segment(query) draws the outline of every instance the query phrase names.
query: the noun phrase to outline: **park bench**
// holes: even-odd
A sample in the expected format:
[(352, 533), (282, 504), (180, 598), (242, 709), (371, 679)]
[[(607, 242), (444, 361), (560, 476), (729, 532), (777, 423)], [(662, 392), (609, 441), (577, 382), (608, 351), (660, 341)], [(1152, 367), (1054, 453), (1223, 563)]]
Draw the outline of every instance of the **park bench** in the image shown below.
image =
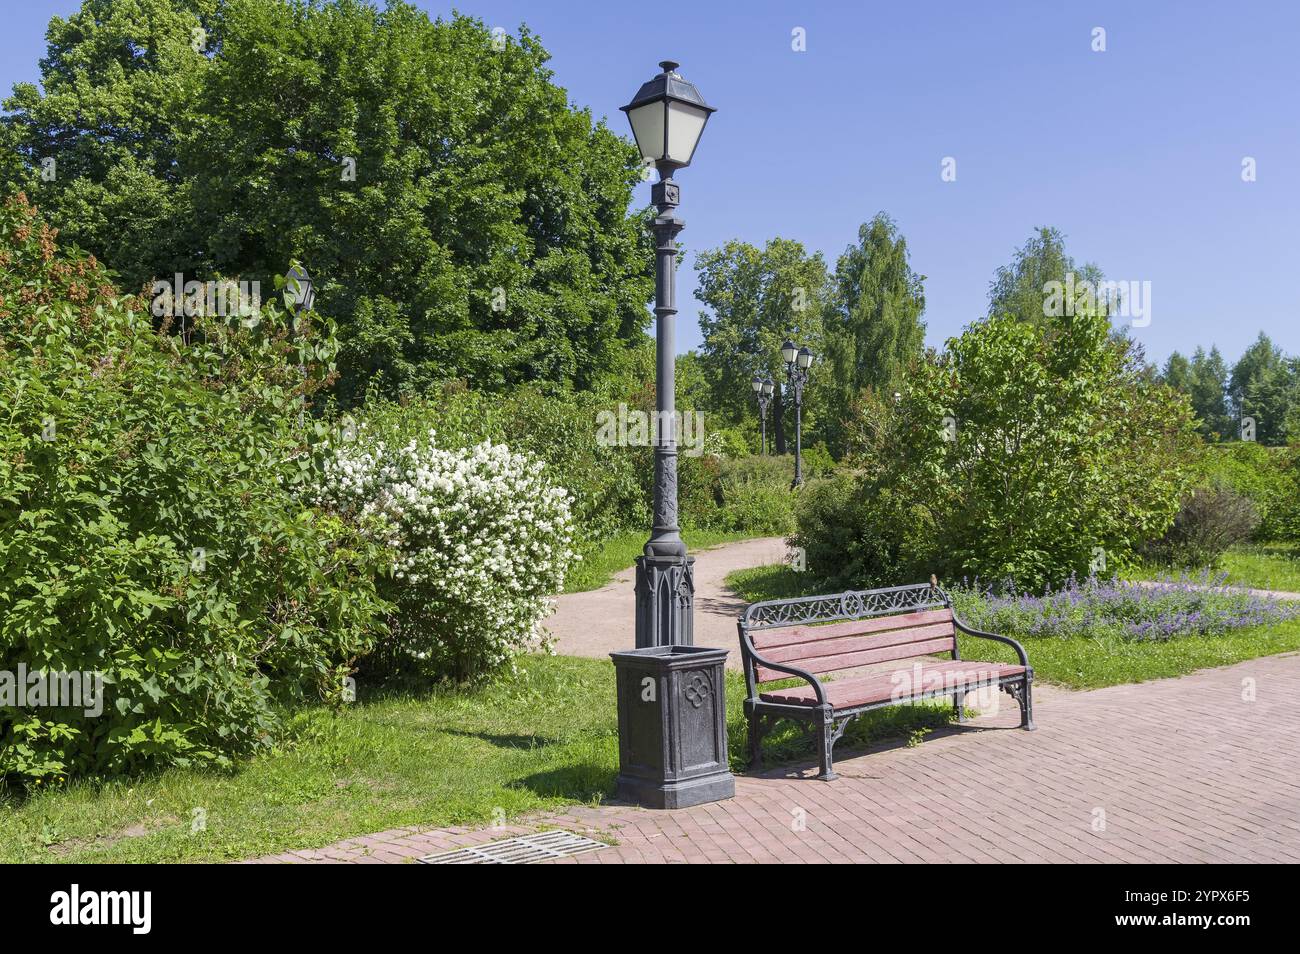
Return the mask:
[[(1022, 729), (1033, 730), (1031, 669), (1024, 648), (1012, 638), (974, 630), (955, 615), (948, 595), (932, 579), (931, 583), (755, 603), (747, 607), (738, 624), (747, 693), (744, 705), (753, 765), (760, 764), (762, 739), (780, 718), (807, 721), (819, 739), (820, 780), (833, 780), (832, 749), (853, 719), (863, 711), (952, 694), (959, 721), (963, 720), (964, 695), (972, 690), (995, 686), (1011, 695), (1020, 704)], [(1016, 650), (1018, 665), (960, 659), (957, 632), (1005, 643)], [(824, 681), (818, 677), (886, 662), (897, 664), (889, 669)], [(808, 685), (763, 689), (764, 684), (801, 677)], [(933, 654), (950, 654), (950, 659), (935, 659)]]

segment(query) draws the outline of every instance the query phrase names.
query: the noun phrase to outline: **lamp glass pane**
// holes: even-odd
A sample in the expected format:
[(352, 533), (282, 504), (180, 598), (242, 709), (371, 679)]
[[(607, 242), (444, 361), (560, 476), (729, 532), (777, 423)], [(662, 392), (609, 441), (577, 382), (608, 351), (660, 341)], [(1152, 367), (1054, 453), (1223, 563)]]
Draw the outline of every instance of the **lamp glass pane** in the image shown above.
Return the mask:
[(786, 346), (783, 346), (781, 353), (785, 363), (789, 364), (794, 362), (798, 350), (792, 345), (787, 344)]
[(813, 358), (812, 354), (806, 349), (802, 349), (798, 355), (797, 362), (799, 367), (806, 369), (811, 365)]
[(689, 163), (695, 150), (708, 116), (706, 111), (693, 106), (675, 101), (669, 101), (668, 112), (668, 144), (667, 158), (675, 162)]
[(654, 161), (664, 158), (665, 112), (662, 101), (654, 101), (628, 111), (628, 115), (635, 139), (643, 159)]

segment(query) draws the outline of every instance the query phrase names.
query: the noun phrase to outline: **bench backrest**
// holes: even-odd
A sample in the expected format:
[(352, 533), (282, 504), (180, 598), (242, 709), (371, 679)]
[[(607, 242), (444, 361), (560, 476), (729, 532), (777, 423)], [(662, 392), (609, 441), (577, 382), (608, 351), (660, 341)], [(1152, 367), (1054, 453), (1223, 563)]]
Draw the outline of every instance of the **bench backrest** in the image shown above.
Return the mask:
[[(742, 618), (741, 629), (759, 655), (770, 662), (788, 664), (818, 674), (936, 653), (955, 652), (955, 631), (952, 611), (941, 591), (923, 584), (919, 585), (753, 604)], [(788, 678), (789, 674), (755, 662), (745, 653), (747, 665), (752, 665), (755, 683)]]

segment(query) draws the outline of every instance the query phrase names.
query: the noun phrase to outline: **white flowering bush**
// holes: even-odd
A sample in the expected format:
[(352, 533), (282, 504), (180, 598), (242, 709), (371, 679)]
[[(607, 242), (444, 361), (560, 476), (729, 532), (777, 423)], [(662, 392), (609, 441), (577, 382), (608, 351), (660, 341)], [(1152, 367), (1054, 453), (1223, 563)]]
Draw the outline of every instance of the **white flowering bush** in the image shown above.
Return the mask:
[(547, 479), (543, 462), (488, 441), (466, 449), (439, 449), (433, 430), (396, 447), (362, 426), (352, 441), (338, 442), (324, 459), (317, 503), (354, 515), (393, 553), (386, 595), (399, 609), (390, 624), (391, 637), (380, 653), (398, 669), (416, 668), (427, 674), (465, 680), (505, 666), (515, 654), (546, 645), (542, 623), (550, 607), (550, 596), (561, 589), (568, 566), (575, 560), (570, 494)]

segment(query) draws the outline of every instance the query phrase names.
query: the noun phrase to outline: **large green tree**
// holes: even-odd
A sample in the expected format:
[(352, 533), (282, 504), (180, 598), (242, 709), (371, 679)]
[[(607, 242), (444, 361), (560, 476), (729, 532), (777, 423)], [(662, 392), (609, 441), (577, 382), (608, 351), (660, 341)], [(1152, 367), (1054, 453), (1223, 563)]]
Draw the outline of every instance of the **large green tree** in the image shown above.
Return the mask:
[(1052, 282), (1079, 287), (1086, 284), (1095, 289), (1101, 285), (1104, 276), (1095, 264), (1079, 264), (1066, 252), (1063, 235), (1055, 228), (1041, 226), (1022, 247), (1017, 249), (1011, 263), (998, 269), (990, 285), (988, 317), (1006, 316), (1039, 324), (1047, 321)]
[(1254, 343), (1250, 345), (1232, 368), (1228, 385), (1235, 406), (1239, 413), (1255, 421), (1255, 440), (1268, 445), (1285, 444), (1287, 437), (1287, 426), (1296, 387), (1296, 376), (1292, 363), (1265, 333), (1261, 332)]
[(1227, 365), (1217, 347), (1212, 347), (1208, 353), (1201, 347), (1197, 347), (1190, 360), (1178, 352), (1174, 352), (1167, 361), (1161, 376), (1165, 383), (1187, 395), (1199, 421), (1198, 428), (1206, 438), (1225, 439), (1236, 434), (1237, 430), (1227, 403), (1228, 379)]
[(867, 388), (888, 394), (893, 393), (910, 364), (920, 358), (924, 345), (924, 278), (910, 268), (906, 243), (893, 220), (883, 212), (859, 228), (858, 239), (839, 257), (825, 314), (825, 333), (828, 364), (832, 376), (828, 427), (833, 449), (841, 453), (844, 446), (842, 422), (848, 419), (851, 406)]
[[(529, 31), (498, 39), (478, 20), (460, 16), (432, 21), (408, 2), (392, 2), (383, 10), (361, 0), (302, 3), (289, 0), (86, 0), (80, 12), (50, 23), (40, 86), (20, 84), (5, 105), (0, 168), (35, 195), (65, 236), (103, 259), (131, 287), (178, 272), (201, 281), (223, 276), (269, 282), (296, 257), (318, 278), (317, 310), (340, 323), (340, 395), (350, 402), (378, 384), (388, 391), (422, 389), (435, 380), (462, 377), (488, 389), (532, 381), (551, 387), (589, 387), (625, 359), (626, 345), (640, 337), (652, 288), (648, 235), (628, 208), (641, 169), (635, 150), (553, 84), (546, 51)], [(42, 180), (42, 159), (54, 158), (56, 175)]]
[[(710, 383), (716, 409), (733, 421), (757, 413), (751, 383), (754, 375), (771, 377), (776, 386), (772, 410), (776, 453), (785, 452), (785, 429), (780, 425), (790, 403), (779, 349), (786, 338), (809, 347), (820, 359), (824, 354), (823, 313), (828, 281), (825, 262), (820, 252), (809, 254), (799, 241), (774, 237), (762, 248), (733, 239), (721, 248), (703, 251), (696, 257), (697, 285), (695, 296), (705, 307), (699, 319), (703, 340), (699, 361)], [(819, 394), (820, 365), (816, 363), (804, 399), (814, 406)], [(817, 415), (805, 410), (805, 429), (812, 428)], [(793, 428), (793, 412), (789, 413), (788, 427)]]

